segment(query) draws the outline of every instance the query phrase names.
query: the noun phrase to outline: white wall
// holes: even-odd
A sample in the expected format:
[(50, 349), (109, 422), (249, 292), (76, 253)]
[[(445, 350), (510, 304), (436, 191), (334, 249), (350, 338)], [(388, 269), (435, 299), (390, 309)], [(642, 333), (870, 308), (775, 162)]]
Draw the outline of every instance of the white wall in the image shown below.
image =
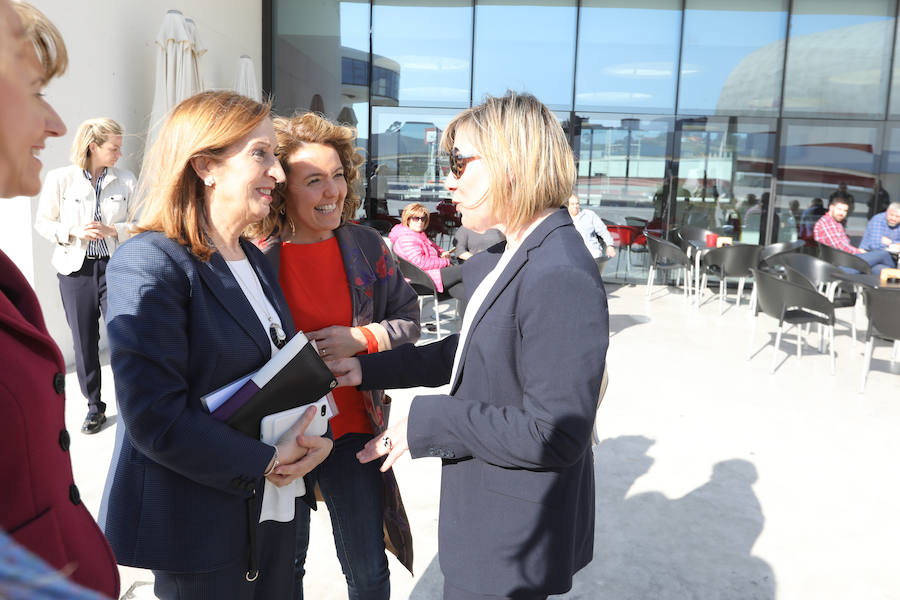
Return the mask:
[[(69, 129), (65, 137), (49, 140), (41, 158), (46, 170), (68, 164), (69, 149), (75, 130), (82, 121), (95, 117), (110, 117), (122, 124), (126, 131), (123, 157), (118, 165), (138, 173), (154, 92), (156, 53), (155, 38), (167, 9), (177, 9), (196, 22), (201, 42), (208, 49), (200, 64), (206, 88), (230, 88), (234, 80), (240, 55), (247, 54), (253, 59), (258, 78), (261, 73), (262, 31), (262, 0), (169, 0), (30, 0), (60, 28), (67, 45), (70, 61), (68, 72), (50, 84), (45, 92)], [(4, 200), (0, 223), (0, 248), (12, 258), (34, 285), (43, 308), (48, 328), (62, 350), (68, 364), (73, 361), (72, 342), (61, 305), (55, 271), (50, 264), (52, 244), (34, 233), (33, 221), (38, 201), (34, 198), (28, 211), (28, 199)]]

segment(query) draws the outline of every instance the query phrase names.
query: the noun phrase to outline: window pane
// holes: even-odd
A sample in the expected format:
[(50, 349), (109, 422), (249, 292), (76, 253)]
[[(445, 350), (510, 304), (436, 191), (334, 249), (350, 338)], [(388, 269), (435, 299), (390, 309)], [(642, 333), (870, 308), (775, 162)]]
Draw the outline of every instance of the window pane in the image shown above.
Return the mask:
[(473, 103), (477, 105), (485, 94), (502, 95), (508, 89), (530, 92), (553, 110), (571, 110), (575, 39), (576, 5), (575, 0), (541, 0), (533, 2), (524, 2), (513, 0), (489, 0), (477, 3), (475, 21), (475, 43)]
[(784, 42), (787, 20), (787, 0), (742, 0), (728, 3), (726, 9), (720, 0), (688, 0), (685, 14), (684, 35), (679, 93), (679, 113), (756, 115), (777, 116), (782, 75)]
[[(846, 230), (851, 237), (863, 235), (867, 220), (868, 206), (876, 180), (876, 150), (880, 145), (880, 123), (820, 121), (787, 121), (783, 124), (777, 202), (779, 214), (800, 212), (800, 237), (809, 237), (816, 219), (803, 216), (804, 211), (812, 206), (814, 199), (820, 199), (826, 209), (831, 197), (838, 194), (844, 195), (850, 202), (850, 210), (846, 223)], [(777, 241), (788, 239), (780, 235)]]
[(637, 112), (673, 113), (675, 108), (675, 72), (678, 54), (681, 19), (681, 0), (641, 0), (633, 2), (618, 0), (583, 0), (580, 18), (579, 44), (575, 109), (589, 111)]
[(394, 97), (401, 106), (418, 105), (465, 108), (469, 104), (473, 12), (471, 0), (418, 0), (413, 3), (390, 1), (376, 1), (373, 8), (373, 53), (395, 62), (399, 67), (397, 89)]
[(884, 211), (890, 202), (900, 200), (900, 123), (894, 122), (886, 124), (886, 139), (882, 159), (882, 167), (881, 178), (871, 192), (867, 212), (868, 218), (879, 212)]
[[(273, 44), (273, 78), (274, 108), (277, 113), (287, 115), (310, 109), (325, 113), (329, 117), (357, 127), (360, 133), (360, 143), (365, 147), (368, 125), (369, 70), (368, 65), (369, 6), (367, 2), (354, 2), (331, 0), (314, 3), (297, 3), (290, 0), (276, 0), (273, 4), (273, 22), (275, 29)], [(394, 63), (385, 65), (386, 70), (396, 74), (399, 68)]]
[(884, 118), (893, 28), (895, 0), (860, 0), (850, 3), (843, 0), (794, 0), (787, 60), (784, 101), (784, 116), (820, 116), (874, 118)]
[(766, 119), (700, 117), (679, 120), (678, 184), (675, 222), (680, 225), (689, 225), (711, 230), (745, 243), (760, 243), (760, 231), (768, 201), (775, 144), (775, 121)]
[(664, 117), (605, 114), (579, 114), (580, 134), (576, 137), (575, 150), (578, 173), (576, 189), (583, 206), (600, 206), (602, 217), (624, 225), (626, 216), (651, 220), (660, 213), (657, 196), (664, 182), (667, 144), (671, 129), (671, 118)]
[[(890, 96), (889, 118), (897, 118), (900, 114), (900, 44), (895, 43), (893, 67), (892, 80)], [(895, 27), (900, 29), (900, 23), (896, 23)], [(895, 29), (894, 35), (896, 39), (897, 32)], [(899, 20), (895, 18), (895, 23)]]
[(454, 109), (430, 109), (373, 107), (373, 134), (371, 155), (373, 179), (372, 183), (372, 196), (377, 199), (377, 213), (398, 217), (406, 205), (412, 202), (423, 202), (432, 212), (440, 200), (451, 196), (443, 184), (444, 177), (438, 154), (441, 133), (448, 123), (459, 111)]
[(614, 266), (609, 264), (604, 271), (604, 278), (646, 279), (646, 264), (631, 255), (647, 250), (642, 233), (644, 226), (657, 231), (661, 229), (665, 197), (665, 178), (672, 127), (672, 117), (620, 114), (578, 114), (574, 139), (577, 176), (575, 191), (580, 199), (582, 210), (591, 210), (607, 221), (607, 225), (617, 243), (618, 251)]

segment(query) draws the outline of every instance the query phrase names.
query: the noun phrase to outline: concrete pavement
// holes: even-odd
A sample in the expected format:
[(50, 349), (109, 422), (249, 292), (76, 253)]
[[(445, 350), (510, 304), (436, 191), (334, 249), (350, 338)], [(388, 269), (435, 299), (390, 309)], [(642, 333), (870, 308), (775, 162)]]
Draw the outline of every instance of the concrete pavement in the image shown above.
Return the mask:
[[(895, 513), (900, 486), (894, 459), (900, 454), (900, 364), (890, 365), (891, 348), (883, 342), (877, 347), (865, 396), (857, 393), (862, 360), (862, 343), (852, 346), (846, 326), (837, 327), (837, 376), (829, 376), (827, 357), (806, 346), (803, 358), (796, 358), (792, 333), (787, 336), (775, 375), (769, 373), (774, 322), (761, 315), (752, 360), (746, 359), (752, 320), (745, 306), (730, 306), (722, 317), (714, 300), (699, 308), (685, 305), (679, 290), (658, 286), (648, 301), (643, 285), (610, 286), (611, 339), (609, 360), (610, 386), (598, 416), (599, 445), (594, 449), (597, 487), (595, 560), (577, 576), (568, 599), (624, 599), (900, 600), (900, 578), (894, 565), (900, 552), (900, 522)], [(415, 577), (390, 556), (393, 598), (430, 600), (442, 597), (436, 545), (440, 467), (436, 459), (411, 460), (406, 456), (395, 466), (415, 539)], [(116, 418), (108, 366), (104, 386), (111, 421), (97, 436), (77, 434), (86, 409), (73, 372), (67, 378), (67, 425), (73, 433), (72, 450), (76, 481), (86, 504), (96, 515), (112, 448)], [(328, 600), (346, 599), (346, 590), (334, 550), (327, 511), (323, 506), (313, 518), (305, 591), (307, 599)], [(152, 598), (152, 576), (146, 571), (122, 568), (124, 598)], [(416, 390), (392, 392), (394, 418), (406, 413)], [(846, 320), (850, 311), (842, 308), (837, 318)], [(560, 309), (578, 312), (560, 299)], [(865, 322), (861, 309), (856, 315), (858, 326)]]

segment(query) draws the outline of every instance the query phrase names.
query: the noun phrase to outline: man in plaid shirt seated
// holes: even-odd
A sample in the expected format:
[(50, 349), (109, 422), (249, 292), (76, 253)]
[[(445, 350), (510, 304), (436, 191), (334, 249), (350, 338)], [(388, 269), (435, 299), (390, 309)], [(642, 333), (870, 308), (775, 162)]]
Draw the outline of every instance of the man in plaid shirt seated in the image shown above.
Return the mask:
[(859, 247), (866, 250), (873, 250), (887, 248), (894, 251), (900, 244), (900, 202), (894, 202), (889, 205), (885, 211), (874, 215), (868, 224), (862, 240)]
[[(818, 243), (842, 250), (857, 255), (872, 267), (872, 273), (879, 274), (884, 267), (894, 268), (896, 264), (890, 254), (885, 250), (880, 249), (868, 251), (852, 246), (848, 237), (841, 223), (846, 219), (849, 210), (848, 199), (834, 195), (830, 202), (828, 212), (819, 219), (814, 228), (814, 238)], [(846, 271), (853, 273), (858, 271), (844, 267), (840, 267)]]

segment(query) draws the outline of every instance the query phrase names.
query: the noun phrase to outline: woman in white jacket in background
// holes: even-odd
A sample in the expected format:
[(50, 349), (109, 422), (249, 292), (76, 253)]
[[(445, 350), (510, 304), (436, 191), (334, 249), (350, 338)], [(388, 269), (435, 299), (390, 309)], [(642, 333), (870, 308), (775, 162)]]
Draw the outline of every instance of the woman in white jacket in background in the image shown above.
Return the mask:
[(99, 317), (106, 312), (105, 266), (118, 245), (130, 236), (130, 218), (136, 180), (132, 172), (114, 167), (121, 155), (123, 130), (119, 124), (107, 117), (82, 122), (74, 139), (71, 157), (73, 164), (49, 172), (45, 180), (39, 204), (35, 227), (39, 234), (56, 244), (51, 261), (58, 272), (60, 290), (67, 321), (73, 336), (77, 373), (82, 394), (88, 399), (89, 411), (82, 427), (83, 433), (97, 433), (106, 420), (105, 405), (102, 401), (99, 353)]

